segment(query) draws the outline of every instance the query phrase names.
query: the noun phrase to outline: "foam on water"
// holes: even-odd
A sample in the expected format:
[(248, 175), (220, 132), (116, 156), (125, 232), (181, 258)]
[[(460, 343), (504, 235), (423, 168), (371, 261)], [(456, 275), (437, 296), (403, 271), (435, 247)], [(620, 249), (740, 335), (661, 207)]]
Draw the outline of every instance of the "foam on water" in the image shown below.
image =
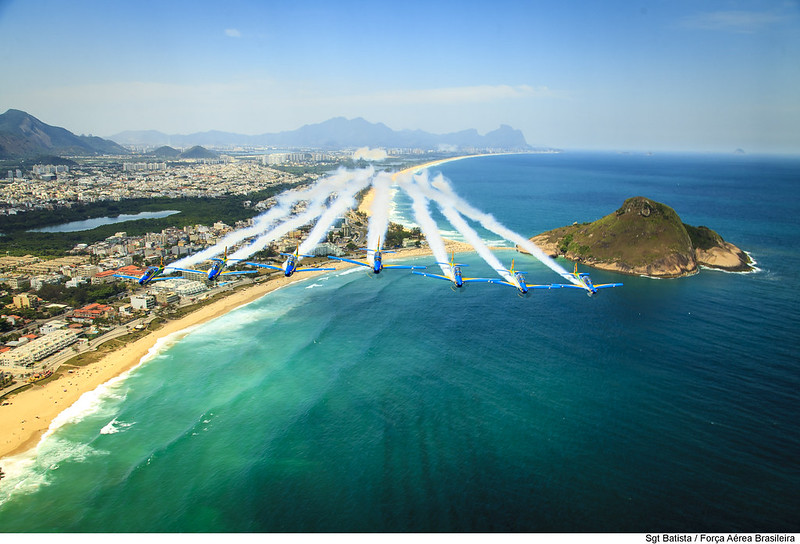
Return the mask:
[[(185, 335), (197, 327), (193, 326), (158, 339), (156, 342), (140, 360), (137, 365), (80, 396), (78, 400), (55, 417), (35, 448), (15, 456), (11, 456), (3, 459), (3, 469), (6, 476), (0, 489), (0, 505), (11, 497), (14, 492), (33, 492), (41, 485), (47, 483), (46, 472), (66, 460), (82, 462), (89, 456), (104, 453), (95, 450), (87, 444), (81, 444), (57, 437), (59, 430), (94, 416), (106, 416), (113, 415), (121, 403), (125, 401), (127, 395), (120, 390), (126, 380), (141, 366), (151, 361)], [(113, 420), (105, 428), (105, 434), (113, 433)]]
[(119, 433), (127, 429), (135, 424), (135, 422), (131, 422), (129, 423), (118, 421), (117, 418), (114, 418), (100, 430), (100, 434), (106, 435)]

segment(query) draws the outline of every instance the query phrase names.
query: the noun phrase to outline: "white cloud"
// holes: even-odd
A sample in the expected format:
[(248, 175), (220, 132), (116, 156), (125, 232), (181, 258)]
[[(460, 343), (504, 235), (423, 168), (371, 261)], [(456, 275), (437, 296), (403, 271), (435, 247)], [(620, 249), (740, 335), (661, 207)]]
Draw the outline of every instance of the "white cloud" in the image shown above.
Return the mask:
[(225, 29), (225, 35), (232, 38), (239, 38), (241, 37), (241, 33), (238, 29), (228, 28), (230, 29)]
[(743, 33), (755, 33), (783, 20), (786, 16), (770, 11), (764, 12), (732, 10), (730, 11), (720, 11), (701, 13), (686, 17), (682, 20), (683, 27), (706, 30), (719, 30)]

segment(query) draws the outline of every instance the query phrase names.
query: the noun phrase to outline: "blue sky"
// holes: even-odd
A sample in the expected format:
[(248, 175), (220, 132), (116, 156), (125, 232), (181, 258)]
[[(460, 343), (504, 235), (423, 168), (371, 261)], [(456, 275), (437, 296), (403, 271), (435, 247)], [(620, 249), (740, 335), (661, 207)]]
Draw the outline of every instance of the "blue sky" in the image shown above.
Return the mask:
[(256, 134), (289, 130), (338, 116), (381, 122), (394, 129), (420, 129), (440, 134), (473, 128), (483, 134), (505, 123), (521, 130), (530, 144), (576, 149), (664, 151), (732, 151), (739, 147), (749, 152), (800, 153), (800, 10), (796, 1), (539, 1), (427, 2), (293, 1), (163, 2), (0, 0), (0, 109), (21, 108), (44, 121), (80, 133), (108, 136), (121, 131), (151, 129), (181, 134), (210, 130)]

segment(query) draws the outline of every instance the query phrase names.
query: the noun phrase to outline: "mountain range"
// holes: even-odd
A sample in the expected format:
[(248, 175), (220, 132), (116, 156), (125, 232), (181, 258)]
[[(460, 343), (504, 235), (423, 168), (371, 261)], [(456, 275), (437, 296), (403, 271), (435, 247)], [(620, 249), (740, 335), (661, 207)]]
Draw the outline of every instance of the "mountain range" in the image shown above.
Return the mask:
[(0, 116), (0, 159), (15, 159), (45, 155), (123, 155), (131, 152), (123, 146), (169, 146), (183, 148), (195, 146), (216, 147), (244, 146), (285, 148), (336, 149), (365, 147), (443, 149), (456, 151), (464, 148), (482, 149), (531, 150), (522, 133), (506, 124), (482, 136), (474, 129), (445, 134), (434, 134), (419, 130), (394, 130), (382, 123), (372, 123), (361, 118), (349, 119), (337, 117), (321, 123), (305, 125), (295, 130), (257, 135), (247, 135), (217, 131), (202, 132), (186, 135), (169, 135), (154, 130), (121, 132), (105, 139), (94, 136), (78, 136), (63, 128), (49, 125), (23, 111), (10, 109)]
[(394, 130), (382, 123), (371, 123), (361, 118), (349, 119), (337, 117), (321, 123), (305, 125), (295, 130), (257, 135), (247, 135), (217, 131), (200, 132), (187, 135), (174, 134), (169, 135), (156, 131), (127, 131), (112, 135), (111, 139), (123, 145), (136, 145), (185, 147), (195, 145), (211, 147), (240, 146), (252, 146), (286, 148), (302, 148), (335, 149), (365, 147), (414, 148), (435, 149), (444, 148), (494, 148), (526, 150), (530, 148), (521, 132), (507, 125), (501, 125), (498, 129), (481, 136), (475, 129), (446, 134), (434, 134), (419, 130)]

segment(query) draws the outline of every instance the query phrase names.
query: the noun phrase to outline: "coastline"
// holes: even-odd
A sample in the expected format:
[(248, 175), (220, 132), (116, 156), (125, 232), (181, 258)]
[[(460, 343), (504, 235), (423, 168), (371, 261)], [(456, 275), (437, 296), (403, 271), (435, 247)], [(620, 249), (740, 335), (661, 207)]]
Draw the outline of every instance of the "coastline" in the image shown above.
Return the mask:
[[(7, 405), (0, 406), (0, 460), (34, 449), (59, 415), (79, 400), (83, 394), (90, 392), (138, 366), (160, 339), (174, 334), (179, 338), (189, 333), (192, 327), (200, 325), (256, 300), (286, 285), (325, 273), (325, 272), (294, 275), (288, 278), (279, 276), (248, 288), (237, 291), (198, 309), (179, 319), (169, 321), (162, 327), (126, 345), (118, 351), (108, 354), (97, 361), (76, 369), (71, 373), (64, 372), (54, 379), (42, 385), (33, 384), (31, 388), (6, 398)], [(478, 154), (446, 158), (406, 168), (391, 175), (393, 180), (400, 175), (463, 159), (497, 154)], [(388, 261), (397, 259), (432, 255), (430, 249), (426, 246), (421, 248), (410, 248), (398, 250)], [(447, 251), (459, 253), (474, 250), (468, 243), (445, 240)], [(369, 215), (375, 192), (371, 187), (357, 209)], [(338, 261), (328, 264), (338, 270), (352, 267), (357, 265)]]
[[(86, 366), (74, 369), (73, 373), (62, 372), (59, 377), (41, 385), (34, 385), (29, 389), (13, 395), (5, 399), (9, 404), (0, 407), (0, 460), (35, 449), (58, 416), (78, 401), (81, 397), (138, 366), (160, 339), (171, 335), (177, 339), (189, 333), (193, 327), (203, 324), (256, 300), (284, 286), (332, 272), (309, 272), (288, 277), (279, 276), (230, 294), (196, 310), (181, 318), (169, 321), (162, 327), (138, 339)], [(432, 255), (427, 247), (398, 250), (389, 260)], [(471, 251), (472, 247), (465, 243), (449, 241), (447, 245), (448, 251), (462, 252)], [(337, 271), (357, 266), (346, 262), (333, 261), (325, 264), (334, 267)]]

